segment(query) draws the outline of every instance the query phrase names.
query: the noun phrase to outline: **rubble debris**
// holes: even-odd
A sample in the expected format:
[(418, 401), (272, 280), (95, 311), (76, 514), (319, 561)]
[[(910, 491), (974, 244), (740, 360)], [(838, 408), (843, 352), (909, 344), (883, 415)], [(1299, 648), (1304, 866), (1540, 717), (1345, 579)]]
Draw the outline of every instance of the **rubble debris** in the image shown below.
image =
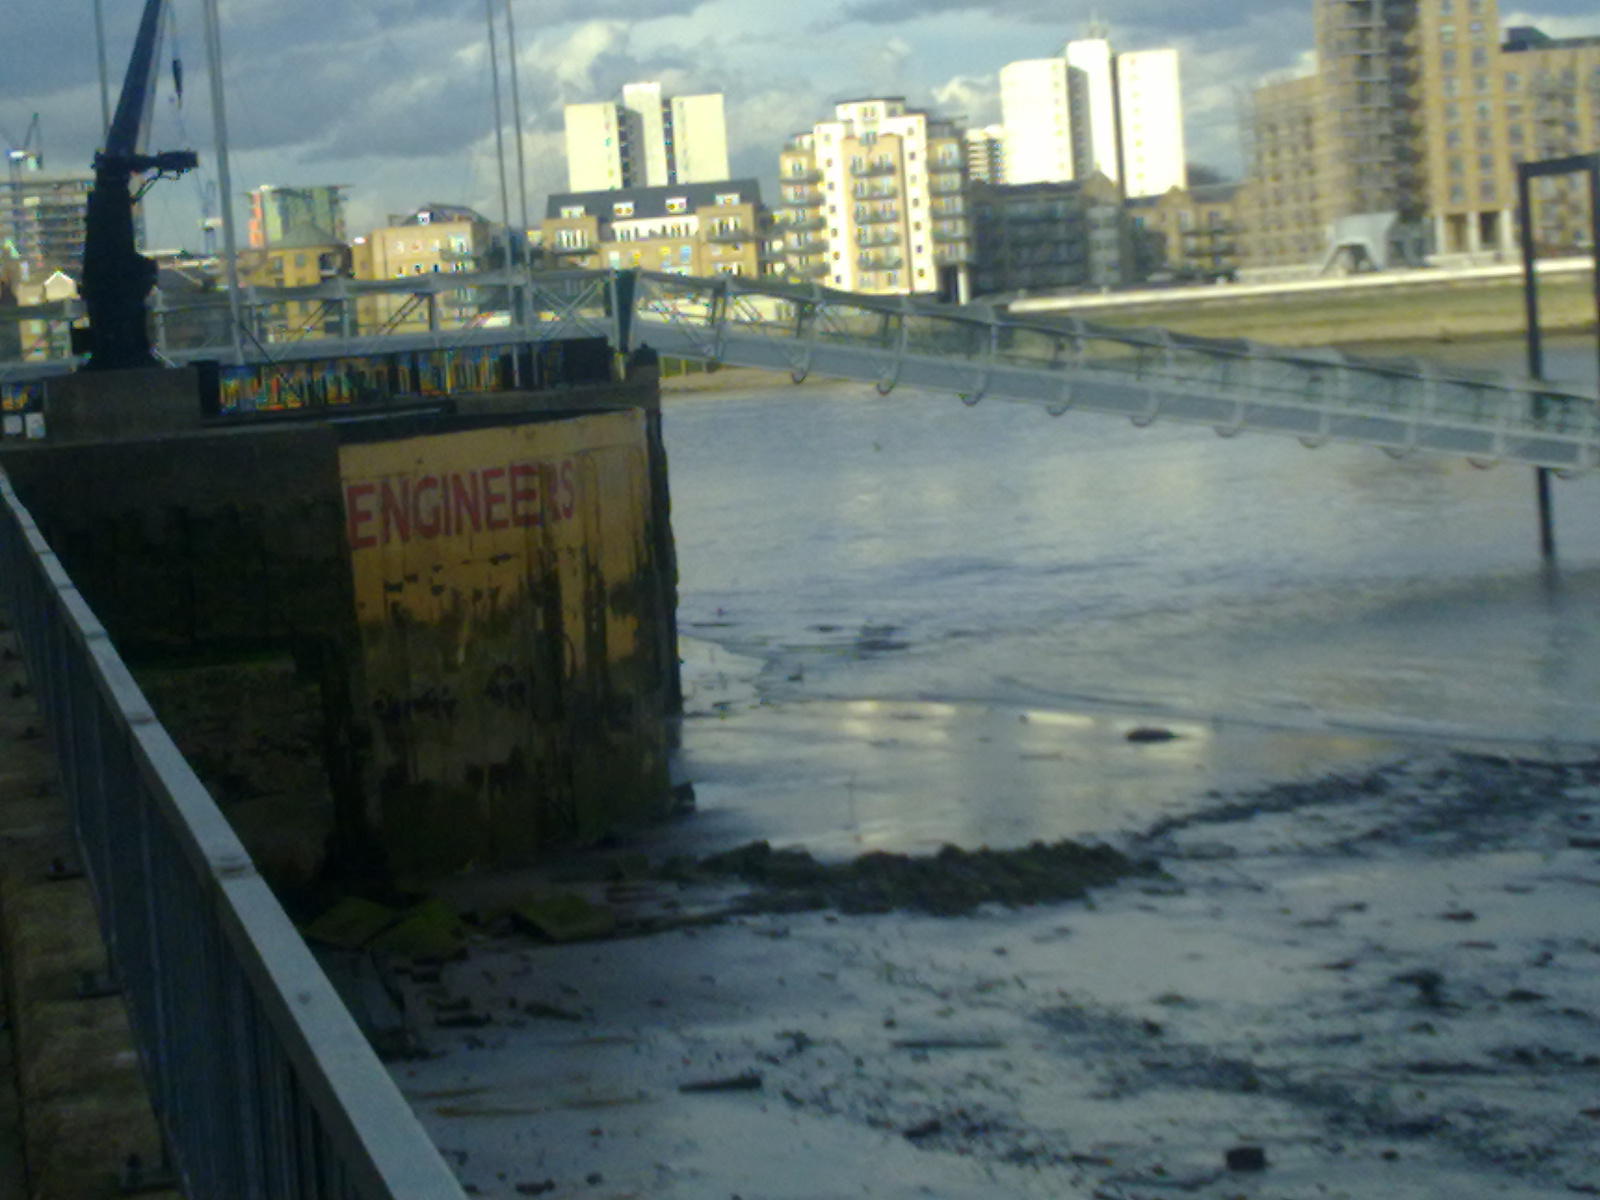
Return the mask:
[(1036, 842), (1016, 850), (965, 850), (948, 844), (931, 857), (875, 852), (835, 865), (819, 862), (803, 849), (777, 849), (760, 840), (700, 861), (700, 870), (713, 875), (732, 876), (765, 889), (747, 901), (752, 911), (797, 911), (832, 907), (846, 913), (922, 912), (934, 915), (966, 915), (988, 902), (1013, 907), (1083, 898), (1091, 886), (1106, 886), (1128, 875), (1158, 875), (1159, 868), (1153, 860), (1133, 860), (1108, 845), (1080, 843), (1065, 839), (1054, 843)]
[(527, 900), (511, 908), (512, 919), (551, 941), (563, 942), (610, 937), (617, 929), (617, 916), (611, 909), (594, 904), (577, 894), (563, 894)]
[(759, 1072), (748, 1071), (735, 1076), (695, 1081), (680, 1085), (678, 1091), (683, 1094), (759, 1090), (763, 1087), (763, 1077)]
[(1159, 743), (1175, 740), (1180, 736), (1170, 729), (1158, 727), (1137, 727), (1127, 732), (1125, 736), (1127, 741), (1138, 744)]
[(1264, 1148), (1257, 1145), (1239, 1145), (1226, 1150), (1224, 1158), (1227, 1169), (1234, 1171), (1262, 1171), (1268, 1166)]

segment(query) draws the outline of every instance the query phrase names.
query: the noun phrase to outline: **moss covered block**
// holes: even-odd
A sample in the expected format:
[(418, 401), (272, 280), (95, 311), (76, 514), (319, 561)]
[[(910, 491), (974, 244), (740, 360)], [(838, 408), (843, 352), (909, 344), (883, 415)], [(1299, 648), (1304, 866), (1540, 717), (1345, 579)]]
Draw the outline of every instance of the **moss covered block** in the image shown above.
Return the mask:
[(350, 950), (362, 948), (396, 923), (401, 915), (397, 910), (361, 897), (346, 896), (302, 929), (302, 933), (307, 939), (337, 948)]
[(398, 923), (372, 941), (371, 948), (379, 953), (402, 958), (448, 958), (456, 956), (465, 949), (466, 935), (460, 917), (448, 903), (440, 899), (431, 899), (407, 911)]
[(592, 903), (577, 894), (563, 894), (527, 900), (513, 906), (510, 911), (515, 919), (551, 940), (563, 942), (608, 937), (616, 931), (617, 917), (610, 909)]

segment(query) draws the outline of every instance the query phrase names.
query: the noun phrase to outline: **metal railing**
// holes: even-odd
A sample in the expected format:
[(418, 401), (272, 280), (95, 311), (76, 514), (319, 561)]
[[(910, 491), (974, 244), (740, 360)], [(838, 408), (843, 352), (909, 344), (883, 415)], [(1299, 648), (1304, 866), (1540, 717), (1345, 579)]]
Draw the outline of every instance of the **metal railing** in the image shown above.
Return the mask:
[[(1364, 359), (1329, 349), (1288, 350), (1237, 340), (1203, 339), (1154, 330), (1109, 329), (1077, 319), (1014, 317), (983, 308), (963, 309), (909, 297), (862, 295), (764, 281), (611, 271), (568, 271), (533, 275), (513, 289), (502, 276), (421, 276), (417, 290), (490, 286), (524, 297), (523, 309), (495, 328), (467, 327), (349, 338), (313, 338), (256, 347), (251, 360), (275, 362), (603, 335), (622, 352), (644, 341), (663, 354), (876, 381), (884, 390), (899, 383), (963, 395), (971, 403), (987, 395), (1038, 403), (1054, 414), (1074, 407), (1130, 416), (1141, 425), (1160, 418), (1210, 425), (1225, 435), (1247, 430), (1294, 435), (1311, 445), (1340, 441), (1378, 446), (1397, 454), (1419, 452), (1467, 458), (1479, 463), (1509, 461), (1573, 472), (1600, 466), (1600, 408), (1592, 395), (1516, 377), (1433, 368), (1420, 362)], [(943, 265), (965, 261), (962, 239), (935, 238), (935, 263)], [(214, 336), (210, 344), (169, 353), (174, 361), (224, 357)], [(256, 295), (262, 304), (319, 297), (320, 287)], [(341, 283), (356, 294), (386, 290), (410, 293), (409, 282)], [(857, 226), (880, 226), (900, 220), (893, 209), (858, 213)], [(71, 364), (15, 364), (24, 380)], [(802, 280), (824, 277), (814, 266), (795, 270)], [(620, 281), (636, 276), (639, 285), (625, 294)], [(10, 364), (0, 363), (0, 385), (8, 384)]]
[(1594, 396), (1511, 376), (1443, 371), (1418, 362), (1362, 359), (1331, 350), (1287, 350), (1252, 343), (1188, 337), (1159, 330), (1109, 329), (1068, 317), (1051, 324), (900, 296), (873, 296), (735, 280), (714, 281), (643, 274), (639, 280), (632, 338), (666, 355), (711, 359), (722, 363), (874, 381), (883, 393), (900, 384), (959, 395), (970, 405), (988, 396), (1038, 404), (1055, 416), (1074, 408), (1126, 416), (1140, 426), (1161, 419), (1212, 426), (1223, 437), (1250, 431), (1292, 435), (1313, 447), (1332, 441), (1376, 446), (1396, 455), (1427, 453), (1468, 459), (1481, 466), (1506, 460), (1578, 474), (1600, 466), (1600, 405)]
[[(402, 349), (444, 349), (506, 342), (506, 327), (518, 329), (525, 341), (616, 336), (615, 272), (568, 269), (530, 273), (520, 270), (473, 273), (429, 273), (386, 280), (336, 279), (303, 288), (241, 288), (242, 342), (247, 362), (280, 362), (386, 353)], [(150, 301), (154, 348), (159, 357), (174, 364), (233, 359), (230, 303), (225, 291), (170, 293), (156, 290)], [(300, 336), (291, 329), (275, 335), (264, 315), (289, 303), (319, 305), (342, 336)], [(0, 361), (0, 384), (71, 370), (73, 359)], [(82, 314), (80, 305), (51, 307), (52, 320), (70, 320)], [(35, 310), (19, 309), (14, 320), (28, 322)]]
[(193, 1200), (462, 1200), (461, 1189), (220, 812), (158, 721), (122, 660), (0, 471), (0, 597), (14, 625), (51, 738), (115, 978), (124, 991), (146, 1082), (182, 1192)]

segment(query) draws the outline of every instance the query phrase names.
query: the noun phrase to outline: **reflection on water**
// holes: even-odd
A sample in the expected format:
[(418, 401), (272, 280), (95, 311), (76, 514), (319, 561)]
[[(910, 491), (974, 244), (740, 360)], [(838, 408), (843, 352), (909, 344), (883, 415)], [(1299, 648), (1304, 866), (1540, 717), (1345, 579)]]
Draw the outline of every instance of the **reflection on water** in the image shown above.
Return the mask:
[[(872, 837), (874, 790), (911, 778), (954, 805), (976, 789), (1037, 794), (1073, 770), (1110, 810), (1154, 768), (1167, 788), (1223, 769), (1198, 732), (1161, 755), (1129, 756), (1116, 730), (1130, 718), (1192, 723), (1195, 730), (1295, 730), (1300, 735), (1503, 738), (1583, 744), (1600, 741), (1600, 527), (1595, 479), (1555, 486), (1560, 572), (1548, 579), (1539, 564), (1531, 472), (1422, 458), (1397, 462), (1373, 449), (1333, 446), (1309, 452), (1296, 441), (1261, 435), (1222, 440), (1208, 431), (1077, 413), (1053, 420), (1035, 408), (991, 401), (969, 410), (953, 399), (898, 391), (881, 398), (868, 385), (813, 385), (669, 398), (666, 418), (685, 632), (757, 659), (759, 695), (773, 703), (754, 726), (731, 716), (688, 736), (703, 769), (754, 780), (785, 768), (854, 800), (853, 836)], [(1592, 342), (1552, 344), (1552, 368), (1593, 375)], [(1052, 745), (972, 729), (989, 720), (1067, 738)], [(1479, 365), (1517, 365), (1516, 346), (1471, 347)], [(1094, 759), (1091, 723), (1114, 752)], [(982, 749), (1000, 742), (1007, 762)]]

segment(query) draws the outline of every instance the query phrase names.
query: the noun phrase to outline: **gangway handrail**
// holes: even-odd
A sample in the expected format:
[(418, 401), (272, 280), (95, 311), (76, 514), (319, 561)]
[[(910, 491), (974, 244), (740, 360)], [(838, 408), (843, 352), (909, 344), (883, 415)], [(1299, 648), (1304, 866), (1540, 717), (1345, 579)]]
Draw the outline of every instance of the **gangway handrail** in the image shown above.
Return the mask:
[[(663, 354), (788, 372), (797, 381), (815, 373), (876, 383), (884, 394), (900, 386), (957, 394), (972, 405), (987, 397), (1040, 404), (1054, 416), (1071, 409), (1210, 426), (1229, 435), (1247, 431), (1290, 435), (1313, 447), (1332, 442), (1363, 444), (1402, 454), (1416, 453), (1548, 467), (1567, 475), (1587, 473), (1600, 461), (1600, 427), (1593, 418), (1597, 397), (1565, 385), (1399, 360), (1369, 358), (1332, 348), (1286, 349), (1242, 339), (1214, 339), (1156, 329), (1109, 328), (1074, 315), (1027, 317), (981, 305), (953, 306), (918, 297), (862, 294), (733, 275), (702, 278), (662, 272), (566, 269), (553, 271), (446, 273), (271, 290), (255, 303), (336, 298), (346, 305), (359, 295), (494, 287), (516, 292), (522, 312), (493, 331), (468, 327), (271, 343), (270, 358), (285, 362), (500, 343), (606, 336), (622, 354), (643, 343)], [(182, 363), (219, 357), (216, 345), (162, 345), (168, 359)], [(0, 384), (29, 381), (60, 366), (0, 363)]]
[[(1141, 426), (1157, 419), (1208, 426), (1229, 435), (1245, 431), (1292, 435), (1312, 448), (1330, 442), (1369, 445), (1398, 455), (1422, 454), (1550, 467), (1567, 475), (1584, 473), (1600, 461), (1600, 424), (1595, 420), (1596, 396), (1567, 385), (1391, 360), (1369, 359), (1332, 349), (1286, 349), (1243, 340), (1211, 339), (1154, 329), (1108, 329), (1069, 315), (1058, 321), (1020, 319), (978, 306), (959, 307), (900, 296), (871, 296), (732, 277), (712, 281), (641, 271), (633, 340), (666, 355), (713, 359), (722, 363), (877, 382), (880, 393), (900, 386), (958, 394), (970, 404), (983, 396), (1039, 404), (1054, 416), (1069, 408), (1127, 416)], [(705, 302), (713, 286), (722, 302)]]
[(0, 598), (16, 632), (59, 764), (61, 780), (114, 973), (125, 994), (143, 1072), (182, 1190), (192, 1200), (307, 1198), (347, 1200), (464, 1200), (460, 1187), (223, 816), (156, 717), (118, 653), (0, 469)]

